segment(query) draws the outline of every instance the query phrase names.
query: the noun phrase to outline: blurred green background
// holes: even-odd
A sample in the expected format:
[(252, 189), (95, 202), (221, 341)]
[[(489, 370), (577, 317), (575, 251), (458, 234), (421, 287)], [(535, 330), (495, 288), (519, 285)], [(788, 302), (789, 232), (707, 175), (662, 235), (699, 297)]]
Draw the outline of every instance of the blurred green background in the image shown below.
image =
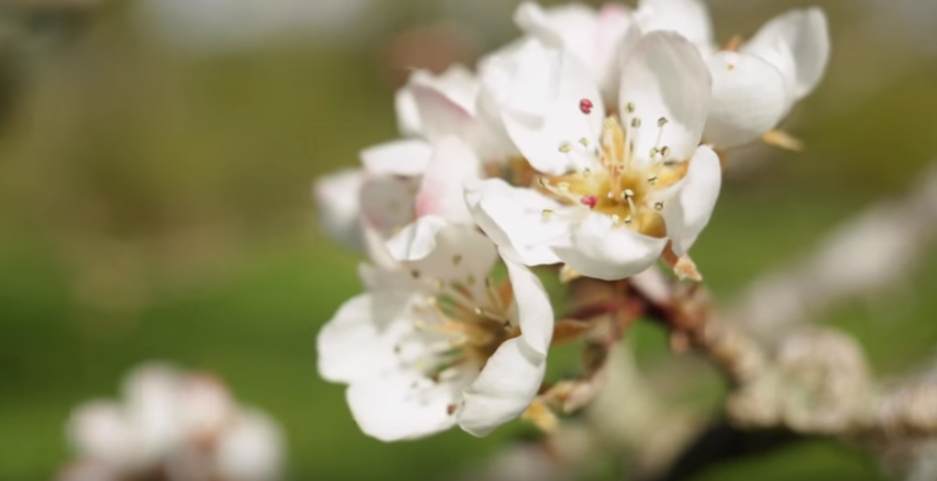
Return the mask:
[[(87, 2), (50, 0), (32, 3), (30, 14), (0, 6), (0, 51), (3, 119), (0, 125), (0, 480), (47, 480), (70, 458), (62, 429), (72, 407), (90, 398), (115, 395), (124, 372), (143, 360), (162, 359), (223, 376), (243, 402), (267, 409), (286, 427), (293, 480), (442, 479), (492, 455), (510, 439), (531, 434), (519, 421), (480, 441), (457, 431), (418, 442), (383, 445), (359, 433), (344, 403), (343, 388), (318, 379), (314, 336), (341, 303), (360, 289), (354, 272), (360, 256), (328, 241), (317, 228), (310, 190), (314, 177), (356, 162), (359, 149), (397, 136), (391, 95), (412, 66), (438, 69), (453, 61), (468, 62), (516, 35), (510, 20), (514, 0), (355, 0), (343, 11), (338, 0), (310, 1), (309, 23), (294, 22), (284, 34), (255, 33), (246, 40), (220, 27), (152, 13), (134, 2)], [(793, 6), (822, 4), (830, 17), (834, 49), (828, 75), (817, 92), (797, 107), (785, 128), (807, 143), (803, 155), (754, 146), (727, 183), (715, 217), (693, 254), (717, 298), (728, 299), (759, 273), (805, 254), (830, 227), (880, 198), (904, 192), (937, 151), (937, 12), (929, 0), (710, 1), (721, 42), (737, 33), (752, 34), (761, 23)], [(930, 274), (937, 266), (937, 255), (930, 255), (906, 283), (876, 302), (842, 306), (826, 320), (860, 337), (878, 374), (897, 374), (932, 356), (937, 340), (937, 291)], [(884, 479), (873, 459), (833, 444), (816, 440), (703, 474), (702, 479)], [(642, 357), (664, 356), (659, 336), (649, 335)]]

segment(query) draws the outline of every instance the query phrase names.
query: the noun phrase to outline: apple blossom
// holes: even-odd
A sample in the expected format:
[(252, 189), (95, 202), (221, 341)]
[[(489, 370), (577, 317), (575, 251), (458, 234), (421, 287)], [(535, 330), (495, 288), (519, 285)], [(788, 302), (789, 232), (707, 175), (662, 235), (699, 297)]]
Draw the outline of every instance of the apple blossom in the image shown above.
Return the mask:
[(521, 414), (533, 400), (542, 382), (554, 321), (550, 302), (539, 279), (520, 264), (505, 259), (509, 278), (500, 281), (491, 273), (499, 258), (495, 245), (473, 228), (449, 222), (437, 216), (425, 216), (401, 231), (388, 244), (389, 253), (400, 263), (397, 269), (365, 267), (361, 273), (368, 291), (346, 302), (318, 335), (319, 373), (327, 380), (348, 384), (346, 397), (357, 423), (366, 434), (385, 441), (412, 439), (433, 434), (457, 426), (479, 437)]
[(511, 257), (527, 265), (563, 263), (585, 276), (603, 279), (621, 279), (648, 269), (670, 244), (675, 255), (684, 256), (710, 218), (720, 187), (721, 171), (719, 159), (710, 147), (699, 145), (708, 110), (710, 94), (710, 75), (695, 46), (673, 32), (653, 32), (644, 36), (627, 57), (620, 82), (620, 116), (607, 117), (598, 88), (575, 57), (532, 40), (522, 47), (518, 70), (502, 108), (502, 119), (508, 132), (532, 166), (542, 174), (536, 188), (514, 187), (499, 179), (476, 182), (465, 195), (479, 225)]

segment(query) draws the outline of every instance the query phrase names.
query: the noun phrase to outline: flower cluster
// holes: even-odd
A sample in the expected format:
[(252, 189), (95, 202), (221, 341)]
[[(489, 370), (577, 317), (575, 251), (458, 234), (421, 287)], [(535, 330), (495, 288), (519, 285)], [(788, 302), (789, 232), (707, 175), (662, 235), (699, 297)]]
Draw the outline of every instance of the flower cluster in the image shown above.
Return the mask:
[(78, 458), (59, 475), (59, 481), (118, 481), (141, 480), (168, 481), (275, 481), (280, 479), (284, 455), (284, 441), (277, 423), (260, 410), (240, 407), (221, 381), (208, 375), (183, 373), (165, 364), (150, 364), (135, 369), (125, 380), (123, 401), (103, 400), (91, 401), (74, 410), (68, 424), (67, 435)]
[(314, 190), (324, 228), (332, 237), (365, 250), (371, 261), (360, 270), (367, 292), (345, 303), (318, 336), (320, 372), (328, 380), (348, 384), (347, 398), (355, 418), (365, 433), (386, 441), (422, 437), (457, 425), (478, 436), (525, 412), (540, 391), (555, 322), (550, 300), (531, 266), (558, 266), (561, 279), (588, 278), (612, 282), (640, 274), (662, 259), (682, 278), (700, 279), (688, 252), (709, 221), (721, 187), (724, 150), (760, 139), (777, 127), (798, 100), (810, 93), (822, 78), (830, 51), (825, 15), (819, 9), (795, 10), (771, 20), (747, 43), (737, 39), (722, 47), (715, 45), (708, 13), (700, 0), (642, 0), (636, 10), (612, 3), (597, 11), (579, 4), (546, 9), (532, 3), (521, 4), (514, 17), (524, 36), (480, 60), (475, 71), (456, 65), (439, 76), (417, 70), (396, 96), (397, 117), (403, 138), (362, 151), (362, 168), (320, 178)]

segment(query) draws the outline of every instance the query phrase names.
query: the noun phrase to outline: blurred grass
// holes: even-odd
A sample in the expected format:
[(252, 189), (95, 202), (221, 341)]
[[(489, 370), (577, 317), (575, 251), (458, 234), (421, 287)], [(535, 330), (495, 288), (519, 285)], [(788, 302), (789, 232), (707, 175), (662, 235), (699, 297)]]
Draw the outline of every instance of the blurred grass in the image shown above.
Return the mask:
[[(309, 193), (310, 179), (333, 168), (355, 164), (358, 149), (395, 136), (390, 75), (382, 70), (381, 47), (346, 51), (320, 46), (197, 58), (169, 56), (136, 37), (124, 21), (102, 22), (72, 46), (44, 60), (0, 140), (0, 480), (44, 480), (69, 458), (62, 428), (71, 407), (92, 397), (114, 396), (126, 370), (142, 360), (163, 359), (221, 374), (243, 401), (269, 410), (286, 428), (290, 444), (293, 479), (438, 479), (491, 454), (507, 439), (530, 432), (517, 422), (480, 441), (456, 431), (422, 441), (387, 445), (367, 439), (356, 429), (343, 400), (343, 388), (322, 382), (316, 374), (315, 334), (341, 303), (360, 289), (354, 273), (359, 257), (331, 244), (316, 231)], [(829, 228), (881, 196), (902, 191), (937, 150), (937, 73), (933, 62), (903, 51), (905, 66), (895, 65), (868, 91), (847, 90), (855, 78), (877, 75), (876, 59), (897, 55), (895, 46), (868, 47), (854, 31), (845, 41), (821, 90), (796, 110), (788, 129), (805, 139), (810, 149), (803, 155), (759, 149), (757, 154), (771, 157), (763, 171), (728, 185), (710, 227), (693, 252), (717, 298), (726, 299), (761, 271), (802, 255)], [(894, 375), (931, 355), (937, 342), (936, 305), (929, 276), (937, 260), (932, 254), (901, 292), (879, 303), (844, 305), (826, 320), (860, 337), (877, 372)], [(818, 440), (707, 473), (699, 479), (882, 479), (873, 461), (851, 450)], [(643, 363), (665, 356), (662, 337), (650, 330), (637, 337)], [(720, 393), (712, 389), (695, 402), (712, 405)], [(835, 28), (853, 16), (832, 17)]]

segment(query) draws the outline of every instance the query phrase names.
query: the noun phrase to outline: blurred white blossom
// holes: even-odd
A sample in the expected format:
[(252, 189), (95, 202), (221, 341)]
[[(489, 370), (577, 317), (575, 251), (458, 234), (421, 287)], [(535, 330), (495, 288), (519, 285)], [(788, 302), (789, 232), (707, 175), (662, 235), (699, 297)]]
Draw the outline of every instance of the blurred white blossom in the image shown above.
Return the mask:
[(126, 378), (121, 401), (101, 400), (88, 402), (75, 409), (68, 423), (67, 434), (77, 460), (63, 472), (59, 479), (63, 481), (148, 479), (170, 481), (275, 481), (279, 479), (284, 459), (285, 444), (279, 428), (273, 420), (261, 412), (240, 407), (220, 380), (206, 375), (181, 372), (169, 365), (153, 363), (137, 368)]

